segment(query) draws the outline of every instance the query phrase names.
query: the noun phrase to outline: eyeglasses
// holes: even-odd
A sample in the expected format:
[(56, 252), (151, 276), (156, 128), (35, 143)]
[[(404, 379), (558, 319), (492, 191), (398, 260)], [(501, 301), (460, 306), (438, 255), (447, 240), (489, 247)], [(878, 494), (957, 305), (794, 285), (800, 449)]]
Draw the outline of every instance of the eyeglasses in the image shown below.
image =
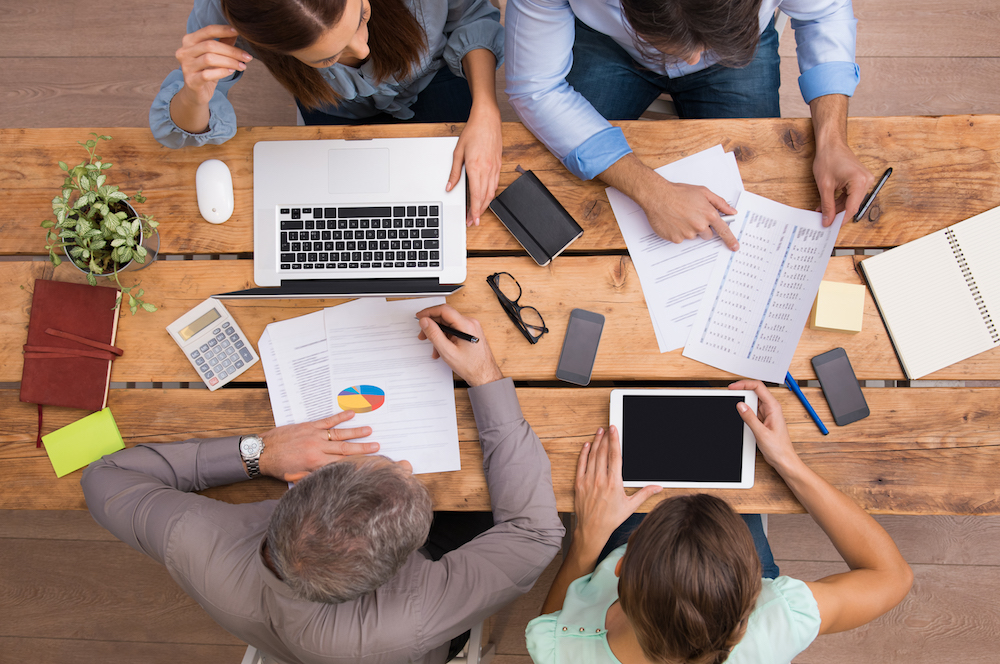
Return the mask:
[(497, 297), (506, 314), (531, 344), (535, 344), (544, 333), (548, 332), (541, 315), (534, 307), (518, 305), (522, 292), (521, 287), (513, 276), (506, 272), (500, 272), (487, 276), (487, 281)]

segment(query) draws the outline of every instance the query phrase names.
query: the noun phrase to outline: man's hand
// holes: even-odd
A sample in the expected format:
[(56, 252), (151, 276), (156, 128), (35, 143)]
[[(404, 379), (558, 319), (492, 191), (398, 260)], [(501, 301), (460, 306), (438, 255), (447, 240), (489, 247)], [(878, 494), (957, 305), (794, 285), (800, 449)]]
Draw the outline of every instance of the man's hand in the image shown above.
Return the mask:
[(608, 433), (602, 428), (597, 431), (593, 442), (584, 445), (579, 456), (575, 487), (575, 512), (578, 518), (577, 535), (583, 547), (599, 553), (614, 531), (650, 497), (661, 491), (662, 487), (654, 485), (646, 486), (631, 496), (625, 494), (622, 476), (622, 461), (618, 430), (613, 425)]
[(371, 427), (365, 427), (339, 429), (334, 427), (355, 417), (354, 411), (345, 411), (325, 419), (275, 428), (261, 436), (265, 446), (259, 458), (259, 467), (261, 474), (292, 482), (298, 481), (314, 470), (352, 455), (376, 453), (379, 449), (379, 444), (374, 442), (352, 443), (346, 441), (371, 435)]
[(838, 211), (845, 211), (845, 219), (851, 218), (857, 213), (864, 198), (876, 179), (860, 162), (847, 144), (847, 120), (848, 98), (844, 95), (832, 94), (819, 97), (810, 102), (816, 141), (816, 154), (813, 165), (813, 171), (819, 192), (823, 226), (831, 226)]
[[(496, 363), (481, 326), (477, 320), (464, 316), (447, 304), (424, 309), (416, 314), (422, 330), (418, 336), (420, 340), (429, 339), (434, 347), (433, 358), (442, 357), (450, 368), (471, 386), (476, 386), (502, 379), (503, 375)], [(441, 322), (455, 329), (479, 338), (478, 344), (447, 336), (438, 326), (437, 322)]]
[(742, 402), (736, 405), (741, 417), (750, 428), (756, 439), (758, 448), (768, 463), (777, 470), (788, 467), (792, 464), (800, 461), (790, 440), (790, 435), (779, 403), (763, 383), (755, 380), (743, 380), (728, 385), (731, 390), (753, 390), (758, 396), (758, 415), (754, 414), (748, 405)]
[(738, 211), (706, 187), (671, 183), (645, 165), (632, 153), (619, 160), (599, 176), (602, 180), (626, 194), (642, 207), (651, 226), (658, 235), (674, 243), (697, 237), (710, 240), (716, 233), (730, 250), (737, 251), (740, 245), (721, 215), (733, 215)]

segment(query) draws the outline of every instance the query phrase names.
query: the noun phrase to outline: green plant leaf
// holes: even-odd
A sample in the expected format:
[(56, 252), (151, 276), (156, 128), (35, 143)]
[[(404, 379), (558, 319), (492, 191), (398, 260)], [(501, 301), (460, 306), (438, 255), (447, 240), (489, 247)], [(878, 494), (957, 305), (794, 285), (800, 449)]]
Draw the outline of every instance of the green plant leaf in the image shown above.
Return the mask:
[(101, 140), (109, 141), (112, 140), (112, 137), (107, 135), (101, 135), (97, 137)]
[(143, 296), (144, 292), (144, 290), (143, 289), (139, 289), (136, 295), (137, 298), (141, 298)]
[(107, 242), (104, 238), (99, 238), (94, 241), (91, 245), (91, 251), (97, 251), (103, 249), (107, 246)]
[(85, 191), (89, 191), (91, 186), (90, 179), (85, 175), (80, 175), (79, 181), (81, 188)]
[(54, 254), (50, 254), (50, 258), (53, 265), (57, 267), (61, 264), (62, 260), (58, 255)]
[(85, 167), (88, 171), (99, 170), (97, 166), (94, 164), (86, 164)]
[(143, 302), (141, 306), (145, 311), (151, 313), (157, 311), (157, 307), (150, 303)]
[(75, 246), (70, 248), (70, 256), (74, 258), (79, 257), (83, 251), (83, 247)]
[(88, 272), (87, 277), (88, 284), (92, 286), (96, 286), (97, 282), (95, 275)]
[(135, 306), (130, 306), (130, 311), (132, 315), (135, 315), (137, 311), (137, 307)]
[(107, 199), (110, 202), (115, 202), (125, 200), (128, 198), (127, 195), (122, 192), (118, 191), (114, 191), (108, 194)]
[(70, 188), (64, 188), (62, 191), (62, 197), (64, 201), (69, 199), (70, 194), (72, 193), (72, 189)]
[(85, 146), (88, 148), (94, 148), (96, 145), (96, 141), (92, 140), (93, 139), (89, 139), (85, 142)]
[(108, 162), (103, 162), (101, 166), (102, 170), (106, 170), (112, 167), (113, 164)]
[(43, 220), (45, 221), (41, 222), (41, 227), (46, 228), (51, 228), (55, 226), (55, 223), (50, 220)]
[(111, 241), (112, 246), (115, 247), (119, 247), (123, 245), (125, 241), (121, 238), (116, 238)]
[(101, 174), (97, 176), (96, 181), (98, 187), (102, 187), (107, 179), (107, 175)]
[(69, 171), (68, 166), (65, 162), (59, 160), (58, 164), (61, 170), (65, 171)]
[(141, 257), (145, 257), (147, 254), (147, 250), (144, 246), (140, 245), (137, 245), (135, 249), (136, 253)]

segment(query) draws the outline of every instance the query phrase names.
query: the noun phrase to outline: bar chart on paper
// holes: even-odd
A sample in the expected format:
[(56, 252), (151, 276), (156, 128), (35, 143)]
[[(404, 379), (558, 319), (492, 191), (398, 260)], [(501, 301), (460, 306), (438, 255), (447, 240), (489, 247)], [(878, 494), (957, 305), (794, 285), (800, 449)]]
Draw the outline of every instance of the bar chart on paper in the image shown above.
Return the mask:
[(338, 405), (343, 410), (351, 410), (357, 413), (366, 413), (380, 408), (385, 402), (385, 391), (379, 387), (368, 385), (349, 386), (338, 393)]

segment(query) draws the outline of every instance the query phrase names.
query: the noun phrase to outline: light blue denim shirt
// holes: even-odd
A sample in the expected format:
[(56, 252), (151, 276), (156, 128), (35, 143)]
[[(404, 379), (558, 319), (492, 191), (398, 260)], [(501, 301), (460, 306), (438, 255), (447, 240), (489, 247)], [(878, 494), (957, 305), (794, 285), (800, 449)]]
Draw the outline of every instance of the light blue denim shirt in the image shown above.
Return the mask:
[[(592, 179), (631, 151), (620, 129), (612, 127), (565, 79), (571, 68), (576, 18), (595, 30), (611, 37), (639, 63), (651, 70), (674, 78), (701, 70), (717, 62), (711, 53), (706, 53), (696, 65), (660, 63), (649, 59), (636, 49), (618, 0), (508, 0), (506, 16), (506, 89), (512, 104), (522, 121), (562, 162), (566, 168), (582, 179)], [(766, 28), (778, 7), (788, 15), (795, 34), (800, 72), (799, 87), (806, 102), (827, 94), (852, 95), (859, 81), (859, 71), (855, 61), (856, 25), (851, 0), (763, 0), (759, 16), (760, 32)]]
[[(499, 24), (500, 12), (486, 0), (406, 0), (406, 4), (422, 26), (427, 37), (428, 48), (407, 79), (398, 82), (392, 77), (380, 83), (375, 83), (370, 61), (358, 68), (337, 64), (319, 71), (341, 98), (340, 105), (319, 109), (330, 114), (350, 118), (370, 117), (384, 112), (402, 120), (414, 117), (410, 107), (439, 70), (446, 65), (457, 75), (464, 77), (461, 61), (468, 52), (481, 48), (489, 49), (495, 55), (498, 67), (504, 60), (504, 28)], [(189, 133), (176, 126), (170, 116), (169, 108), (172, 98), (184, 85), (182, 70), (176, 69), (167, 76), (151, 106), (149, 120), (154, 137), (162, 144), (171, 148), (223, 143), (235, 135), (237, 123), (235, 112), (227, 98), (228, 90), (242, 77), (243, 71), (219, 82), (209, 104), (210, 118), (208, 131), (200, 134)], [(196, 0), (186, 26), (188, 34), (212, 24), (227, 24), (218, 0)], [(236, 45), (253, 54), (253, 49), (240, 39)]]

